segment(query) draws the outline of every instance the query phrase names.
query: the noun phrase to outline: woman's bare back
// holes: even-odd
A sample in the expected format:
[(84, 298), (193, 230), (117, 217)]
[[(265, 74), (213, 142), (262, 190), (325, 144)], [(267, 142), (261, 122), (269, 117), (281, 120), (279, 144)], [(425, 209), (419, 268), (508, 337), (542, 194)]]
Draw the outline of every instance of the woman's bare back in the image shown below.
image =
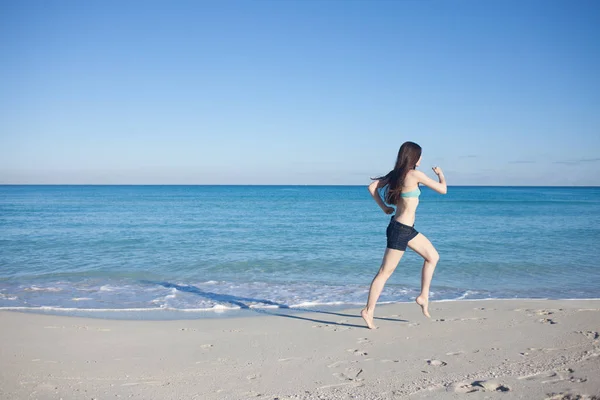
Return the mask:
[[(396, 215), (395, 220), (403, 224), (410, 226), (414, 225), (416, 216), (416, 212), (419, 202), (419, 196), (407, 197), (399, 196), (396, 206)], [(401, 192), (404, 193), (412, 192), (419, 189), (419, 181), (413, 172), (416, 170), (410, 170), (407, 174), (404, 180), (404, 184)]]

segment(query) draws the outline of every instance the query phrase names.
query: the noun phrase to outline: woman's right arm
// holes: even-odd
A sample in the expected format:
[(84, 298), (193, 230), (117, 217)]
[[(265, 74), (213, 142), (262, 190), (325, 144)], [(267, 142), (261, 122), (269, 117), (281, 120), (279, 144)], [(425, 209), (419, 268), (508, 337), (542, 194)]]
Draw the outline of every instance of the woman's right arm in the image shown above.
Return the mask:
[(378, 189), (384, 187), (387, 183), (385, 179), (380, 179), (372, 182), (368, 187), (370, 193), (376, 202), (379, 206), (386, 214), (390, 214), (394, 212), (394, 208), (387, 206), (382, 199), (379, 193)]
[(424, 173), (417, 170), (413, 170), (413, 175), (417, 178), (418, 182), (434, 190), (439, 193), (443, 194), (447, 194), (447, 187), (445, 178), (442, 169), (439, 167), (432, 167), (434, 172), (438, 177), (439, 183), (430, 178)]

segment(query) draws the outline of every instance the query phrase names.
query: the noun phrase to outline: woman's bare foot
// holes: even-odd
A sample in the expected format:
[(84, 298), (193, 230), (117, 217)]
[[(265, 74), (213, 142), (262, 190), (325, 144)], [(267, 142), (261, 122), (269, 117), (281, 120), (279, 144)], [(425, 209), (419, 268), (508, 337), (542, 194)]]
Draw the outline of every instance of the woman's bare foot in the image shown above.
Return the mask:
[(376, 328), (373, 323), (373, 313), (369, 313), (366, 308), (361, 311), (361, 315), (364, 320), (366, 323), (369, 329), (374, 329)]
[(420, 296), (416, 298), (416, 303), (420, 306), (421, 306), (423, 314), (427, 317), (430, 318), (430, 315), (428, 311), (428, 299), (423, 296)]

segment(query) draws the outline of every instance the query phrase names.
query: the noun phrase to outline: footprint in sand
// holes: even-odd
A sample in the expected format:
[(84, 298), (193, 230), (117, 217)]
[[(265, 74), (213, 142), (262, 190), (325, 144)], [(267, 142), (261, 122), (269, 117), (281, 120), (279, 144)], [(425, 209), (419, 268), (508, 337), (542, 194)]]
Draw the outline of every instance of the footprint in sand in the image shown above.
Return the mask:
[(593, 331), (579, 331), (577, 332), (582, 334), (587, 338), (593, 340), (598, 340), (600, 337), (600, 336), (599, 332)]
[(473, 385), (469, 382), (455, 382), (446, 386), (446, 390), (447, 392), (458, 393), (464, 394), (478, 391), (478, 388), (473, 388)]
[(260, 377), (260, 374), (251, 374), (246, 377), (248, 381), (249, 380), (254, 380)]
[[(548, 353), (550, 352), (560, 350), (556, 348), (527, 348), (528, 351), (533, 353), (534, 352), (539, 352)], [(529, 353), (524, 353), (527, 355), (529, 355)]]
[(547, 318), (544, 318), (539, 320), (539, 322), (546, 324), (551, 324), (549, 325), (558, 324), (558, 322), (553, 319)]
[(357, 340), (357, 344), (361, 344), (359, 345), (366, 344), (371, 344), (371, 341), (367, 338), (360, 338)]
[(587, 381), (587, 378), (579, 378), (574, 375), (575, 371), (570, 368), (566, 368), (568, 369), (557, 371), (546, 371), (530, 375), (522, 376), (517, 379), (522, 380), (541, 380), (541, 384), (555, 383), (564, 381), (568, 381), (574, 383), (582, 383)]
[(464, 318), (446, 319), (442, 318), (434, 320), (437, 322), (448, 322), (463, 321), (461, 322), (468, 321), (480, 321), (485, 320), (488, 318), (471, 317), (469, 318)]
[(587, 381), (587, 379), (585, 378), (581, 378), (571, 377), (569, 380), (570, 382), (575, 383), (582, 383)]
[(445, 354), (448, 356), (456, 356), (466, 353), (463, 351), (458, 351), (456, 352), (449, 352)]
[(367, 356), (368, 354), (368, 353), (361, 350), (355, 349), (348, 349), (347, 351), (352, 353), (356, 356)]
[(343, 381), (362, 381), (363, 379), (359, 377), (363, 371), (364, 370), (360, 368), (348, 367), (350, 368), (345, 368), (344, 372), (342, 372), (334, 373), (333, 375), (337, 378)]
[(488, 380), (486, 381), (476, 381), (471, 384), (475, 387), (479, 387), (483, 388), (484, 391), (488, 392), (492, 392), (496, 391), (499, 392), (506, 392), (510, 391), (510, 388), (506, 385), (502, 384), (495, 380)]
[(438, 367), (445, 366), (448, 364), (445, 362), (440, 360), (434, 359), (430, 360), (427, 360), (427, 364), (431, 366)]
[(515, 309), (512, 311), (519, 312), (524, 312), (530, 315), (538, 315), (540, 316), (551, 315), (557, 312), (561, 312), (565, 310), (563, 309)]
[(344, 331), (350, 329), (350, 327), (344, 326), (329, 325), (325, 324), (327, 325), (314, 325), (311, 327), (322, 329), (326, 331), (331, 331), (335, 332), (340, 331)]
[(536, 310), (535, 313), (536, 315), (543, 316), (553, 315), (554, 313), (554, 311), (548, 310)]
[(211, 348), (214, 346), (211, 344), (202, 344), (204, 345), (200, 345), (200, 348), (206, 349)]
[(566, 393), (562, 392), (560, 393), (551, 393), (546, 395), (549, 396), (544, 399), (545, 400), (598, 400), (599, 398), (600, 397), (582, 394)]
[(545, 317), (549, 316), (554, 315), (557, 313), (564, 311), (563, 309), (519, 309), (514, 311), (520, 311), (524, 312), (530, 317), (540, 316)]
[(446, 386), (446, 391), (450, 392), (459, 393), (470, 393), (478, 391), (489, 392), (507, 392), (511, 390), (506, 384), (502, 384), (495, 380), (488, 380), (486, 381), (475, 381), (470, 383), (468, 382), (456, 382)]

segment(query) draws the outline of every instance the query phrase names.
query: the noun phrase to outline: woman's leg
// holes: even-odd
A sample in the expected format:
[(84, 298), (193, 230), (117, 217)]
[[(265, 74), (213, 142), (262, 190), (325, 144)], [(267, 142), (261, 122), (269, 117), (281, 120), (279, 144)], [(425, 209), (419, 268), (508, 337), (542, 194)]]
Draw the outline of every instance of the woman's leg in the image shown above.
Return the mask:
[(374, 329), (375, 327), (373, 323), (374, 311), (377, 301), (383, 289), (386, 282), (392, 274), (397, 266), (404, 253), (404, 251), (386, 248), (381, 266), (377, 274), (371, 284), (368, 299), (367, 306), (361, 311), (361, 315), (370, 329)]
[(426, 317), (430, 317), (428, 310), (429, 292), (431, 282), (435, 268), (439, 259), (439, 254), (429, 240), (423, 235), (419, 233), (415, 238), (408, 242), (408, 246), (418, 254), (423, 257), (424, 261), (422, 270), (421, 287), (421, 293), (416, 299), (417, 304), (421, 306), (423, 313)]

